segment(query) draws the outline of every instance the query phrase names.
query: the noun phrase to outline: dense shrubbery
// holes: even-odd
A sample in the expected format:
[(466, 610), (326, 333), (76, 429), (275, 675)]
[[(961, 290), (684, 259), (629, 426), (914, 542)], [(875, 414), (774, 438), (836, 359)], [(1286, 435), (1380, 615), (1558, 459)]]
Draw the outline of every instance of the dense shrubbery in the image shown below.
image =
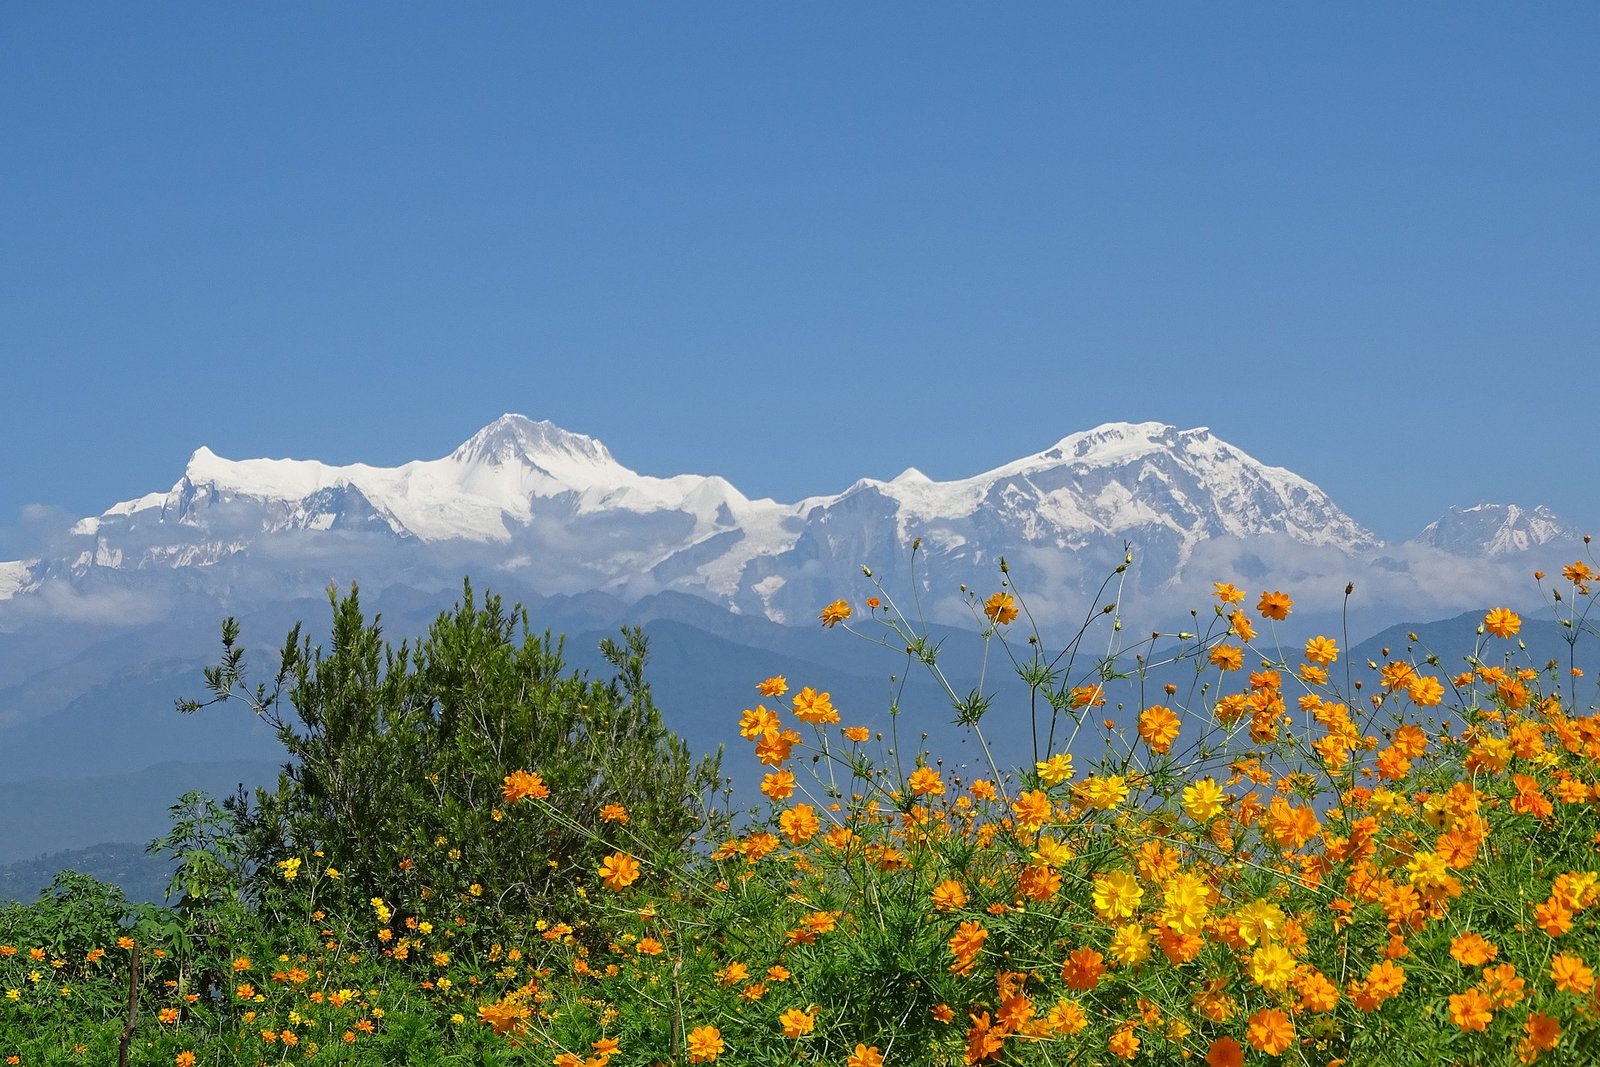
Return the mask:
[[(993, 596), (969, 601), (990, 663), (1011, 663), (1028, 688), (1025, 707), (946, 687), (952, 713), (982, 740), (996, 720), (1037, 738), (1033, 766), (954, 768), (923, 752), (910, 764), (888, 757), (819, 690), (766, 678), (739, 725), (763, 765), (768, 810), (694, 854), (683, 850), (697, 779), (648, 704), (638, 639), (612, 650), (620, 679), (608, 687), (561, 678), (557, 646), (522, 640), (495, 603), (446, 615), (416, 652), (387, 650), (350, 598), (337, 602), (333, 651), (320, 656), (292, 637), (279, 681), (300, 721), (277, 720), (296, 769), (263, 804), (185, 808), (167, 845), (184, 857), (184, 908), (164, 928), (151, 916), (118, 947), (47, 942), (46, 905), (0, 914), (0, 1046), (26, 1064), (68, 1062), (115, 1046), (116, 981), (135, 952), (150, 966), (131, 1062), (261, 1063), (303, 1058), (344, 1063), (730, 1064), (1241, 1063), (1589, 1063), (1600, 1043), (1600, 721), (1571, 664), (1527, 663), (1513, 612), (1489, 611), (1470, 660), (1445, 666), (1419, 646), (1350, 670), (1336, 639), (1317, 637), (1286, 657), (1271, 631), (1294, 607), (1287, 594), (1218, 587), (1209, 627), (1124, 644), (1116, 611), (1093, 611), (1072, 639), (1053, 647), (1029, 626), (1022, 596), (1003, 579)], [(941, 680), (938, 653), (882, 589), (863, 603), (828, 604), (822, 623), (883, 639)], [(1592, 567), (1571, 564), (1551, 600), (1569, 634), (1590, 633)], [(232, 651), (210, 680), (220, 696), (238, 688)], [(664, 754), (667, 789), (637, 792)], [(277, 688), (250, 701), (275, 716)]]

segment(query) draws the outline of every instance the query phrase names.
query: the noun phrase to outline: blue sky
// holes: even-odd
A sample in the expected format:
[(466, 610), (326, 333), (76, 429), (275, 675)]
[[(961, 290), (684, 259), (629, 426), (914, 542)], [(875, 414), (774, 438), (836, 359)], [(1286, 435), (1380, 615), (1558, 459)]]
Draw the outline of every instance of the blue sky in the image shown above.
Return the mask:
[(973, 474), (1110, 419), (1203, 425), (1264, 461), (1301, 472), (1382, 537), (1407, 538), (1453, 503), (1537, 502), (1600, 532), (1594, 418), (1600, 279), (1600, 7), (1590, 4), (1259, 5), (10, 5), (0, 16), (0, 367), (4, 367), (0, 550), (24, 548), (34, 504), (78, 516), (174, 482), (191, 450), (388, 464), (440, 455), (508, 409), (600, 437), (623, 463), (648, 474), (721, 473), (750, 495), (791, 500), (916, 466), (940, 479)]

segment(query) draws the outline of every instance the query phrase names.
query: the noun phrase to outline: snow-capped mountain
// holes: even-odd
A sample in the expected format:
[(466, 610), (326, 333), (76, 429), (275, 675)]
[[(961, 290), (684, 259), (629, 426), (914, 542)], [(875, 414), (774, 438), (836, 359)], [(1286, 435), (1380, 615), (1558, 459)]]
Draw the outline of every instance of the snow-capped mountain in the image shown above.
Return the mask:
[[(318, 591), (330, 581), (444, 581), (464, 574), (549, 595), (601, 590), (633, 599), (668, 589), (693, 593), (742, 612), (790, 622), (812, 617), (818, 605), (857, 587), (865, 564), (891, 589), (917, 587), (951, 596), (964, 583), (991, 584), (1001, 555), (1034, 587), (1073, 595), (1098, 583), (1132, 543), (1138, 559), (1133, 588), (1154, 592), (1175, 581), (1202, 549), (1208, 568), (1218, 564), (1218, 543), (1269, 543), (1344, 559), (1370, 555), (1381, 543), (1311, 483), (1287, 470), (1262, 464), (1203, 428), (1183, 430), (1158, 423), (1115, 423), (1068, 435), (1046, 450), (968, 478), (939, 483), (912, 469), (889, 481), (862, 479), (841, 493), (788, 504), (747, 498), (722, 478), (693, 475), (659, 478), (639, 474), (618, 462), (599, 440), (510, 413), (489, 424), (445, 457), (390, 468), (283, 459), (228, 460), (200, 447), (173, 488), (120, 503), (75, 524), (68, 549), (48, 559), (0, 565), (0, 597), (24, 595), (51, 582), (142, 582), (181, 572), (192, 588)], [(1504, 527), (1508, 546), (1557, 528), (1547, 511), (1489, 513), (1480, 508), (1459, 514)], [(913, 540), (920, 546), (913, 573), (910, 560)]]
[(1567, 525), (1543, 505), (1529, 510), (1512, 504), (1481, 504), (1468, 508), (1453, 507), (1443, 516), (1423, 529), (1413, 541), (1458, 555), (1469, 556), (1500, 556), (1527, 551), (1553, 541), (1579, 539), (1581, 532)]

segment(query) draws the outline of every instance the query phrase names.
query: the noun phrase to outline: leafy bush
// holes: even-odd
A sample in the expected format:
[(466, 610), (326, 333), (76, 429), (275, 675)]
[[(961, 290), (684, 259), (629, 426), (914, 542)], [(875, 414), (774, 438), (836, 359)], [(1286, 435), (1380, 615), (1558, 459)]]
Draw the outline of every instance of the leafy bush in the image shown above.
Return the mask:
[[(290, 758), (275, 792), (261, 791), (253, 810), (236, 809), (258, 888), (264, 883), (317, 879), (324, 902), (360, 903), (376, 897), (398, 907), (415, 906), (439, 893), (461, 892), (496, 903), (499, 917), (480, 908), (476, 922), (498, 927), (500, 918), (550, 907), (570, 911), (581, 903), (570, 891), (607, 849), (594, 833), (606, 805), (620, 805), (630, 814), (625, 831), (633, 846), (663, 856), (682, 853), (704, 821), (701, 799), (719, 784), (716, 757), (695, 764), (683, 743), (665, 729), (644, 677), (647, 645), (643, 632), (633, 628), (601, 648), (617, 675), (605, 684), (565, 671), (560, 641), (530, 635), (527, 615), (490, 596), (479, 607), (468, 584), (456, 609), (441, 614), (421, 641), (393, 648), (382, 636), (379, 620), (364, 618), (355, 588), (342, 597), (330, 592), (333, 615), (330, 650), (314, 649), (296, 627), (287, 637), (274, 683), (245, 694), (237, 625), (224, 623), (222, 662), (206, 674), (213, 704), (238, 695), (273, 725)], [(552, 799), (535, 814), (506, 820), (513, 771), (535, 766)]]

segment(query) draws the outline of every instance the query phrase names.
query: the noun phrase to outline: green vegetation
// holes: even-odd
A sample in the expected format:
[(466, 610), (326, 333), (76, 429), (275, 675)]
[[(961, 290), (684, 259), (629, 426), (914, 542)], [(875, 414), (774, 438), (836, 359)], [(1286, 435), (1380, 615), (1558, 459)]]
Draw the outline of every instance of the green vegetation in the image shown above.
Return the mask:
[[(616, 677), (604, 684), (563, 673), (560, 644), (471, 591), (414, 646), (389, 647), (352, 595), (335, 598), (332, 647), (322, 653), (291, 632), (274, 681), (247, 690), (235, 626), (224, 626), (224, 659), (207, 677), (212, 703), (239, 699), (276, 727), (292, 760), (277, 790), (250, 798), (183, 797), (158, 849), (177, 860), (171, 908), (134, 907), (94, 879), (64, 875), (40, 902), (0, 910), (0, 1059), (23, 1065), (126, 1061), (135, 1064), (396, 1063), (648, 1067), (655, 1064), (1208, 1064), (1588, 1064), (1600, 1042), (1600, 727), (1592, 682), (1569, 661), (1530, 662), (1514, 611), (1488, 610), (1467, 660), (1445, 665), (1415, 636), (1367, 664), (1349, 664), (1337, 634), (1284, 651), (1273, 629), (1295, 608), (1286, 592), (1217, 586), (1215, 603), (1175, 632), (1125, 636), (1113, 585), (1064, 642), (1037, 632), (1003, 565), (998, 591), (968, 598), (984, 673), (970, 692), (948, 685), (926, 626), (883, 591), (823, 607), (820, 621), (899, 651), (894, 678), (923, 670), (944, 692), (938, 715), (963, 722), (976, 742), (975, 766), (955, 766), (895, 742), (926, 709), (899, 708), (887, 739), (848, 719), (821, 687), (755, 678), (738, 726), (763, 766), (764, 807), (736, 828), (712, 816), (716, 762), (694, 766), (651, 704), (638, 632), (606, 649)], [(1579, 560), (1546, 593), (1565, 633), (1591, 639), (1594, 568)], [(998, 766), (984, 731), (1030, 736), (1034, 759), (1020, 769)], [(994, 684), (990, 671), (1016, 674), (1024, 696)]]

